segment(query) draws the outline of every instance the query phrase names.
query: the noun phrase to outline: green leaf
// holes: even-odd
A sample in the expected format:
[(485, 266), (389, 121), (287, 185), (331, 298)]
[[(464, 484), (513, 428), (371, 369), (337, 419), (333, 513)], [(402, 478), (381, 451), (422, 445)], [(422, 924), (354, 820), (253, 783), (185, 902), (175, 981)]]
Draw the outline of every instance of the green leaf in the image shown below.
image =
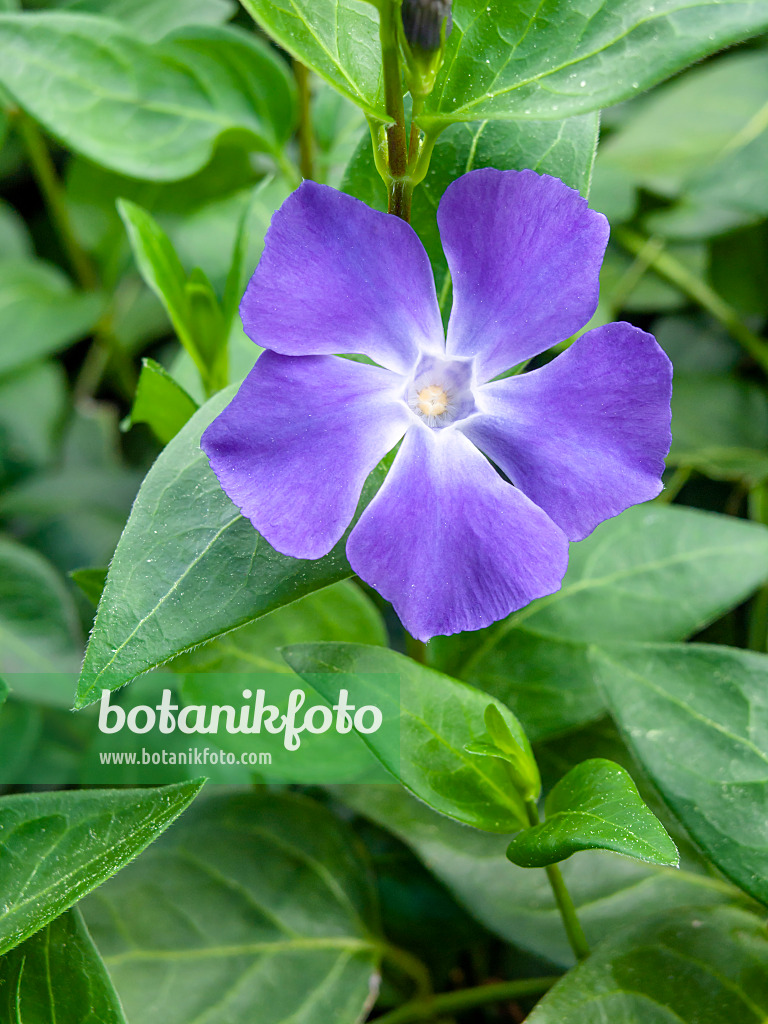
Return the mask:
[(67, 382), (64, 370), (53, 361), (33, 364), (0, 379), (0, 473), (13, 472), (17, 467), (42, 466), (52, 461), (56, 450), (67, 400)]
[(0, 496), (0, 511), (20, 533), (33, 535), (39, 548), (63, 571), (82, 566), (97, 566), (107, 564), (111, 558), (140, 482), (140, 474), (120, 457), (116, 407), (107, 403), (88, 402), (80, 405), (70, 412), (56, 463), (44, 472), (29, 475)]
[(89, 334), (104, 309), (104, 296), (76, 291), (67, 277), (56, 267), (43, 261), (30, 259), (2, 259), (0, 263), (0, 373), (4, 373), (58, 351)]
[[(490, 930), (508, 942), (563, 965), (573, 964), (573, 955), (563, 931), (561, 919), (545, 873), (516, 867), (505, 858), (506, 838), (470, 829), (430, 810), (398, 786), (342, 786), (333, 791), (361, 814), (397, 835), (447, 887), (461, 905)], [(669, 868), (658, 868), (605, 851), (587, 851), (562, 863), (561, 869), (591, 945), (603, 940), (625, 924), (667, 908), (701, 907), (738, 900), (738, 892), (719, 880)]]
[(24, 780), (24, 776), (40, 739), (43, 715), (38, 705), (23, 701), (11, 699), (5, 705), (0, 713), (0, 782), (4, 785), (14, 784)]
[(189, 805), (201, 788), (202, 781), (155, 789), (67, 791), (22, 794), (3, 797), (0, 803), (0, 887), (4, 897), (0, 910), (0, 953), (8, 951), (40, 929), (128, 863), (154, 839)]
[(669, 464), (691, 466), (717, 479), (732, 479), (738, 475), (754, 479), (761, 478), (766, 458), (764, 449), (768, 440), (768, 411), (766, 407), (764, 390), (756, 384), (722, 372), (716, 375), (684, 372), (676, 373), (672, 406), (675, 426)]
[(83, 913), (121, 998), (128, 1019), (143, 1024), (211, 1024), (225, 1021), (229, 1024), (268, 1024), (350, 1022), (363, 1019), (380, 959), (373, 882), (353, 831), (316, 802), (291, 794), (247, 793), (204, 800), (167, 835), (131, 866), (83, 903)]
[(311, 68), (368, 114), (380, 120), (386, 120), (381, 83), (381, 59), (378, 17), (373, 7), (357, 0), (243, 0), (243, 5), (261, 27), (286, 50)]
[[(684, 7), (671, 2), (659, 3), (651, 10), (645, 0), (609, 0), (583, 10), (566, 0), (545, 0), (536, 7), (524, 7), (501, 0), (457, 0), (453, 5), (453, 29), (447, 43), (444, 67), (420, 121), (426, 127), (454, 120), (556, 118), (592, 111), (625, 100), (706, 55), (768, 28), (768, 12), (762, 2), (704, 0)], [(336, 7), (332, 0), (326, 0), (321, 6)]]
[(84, 568), (71, 571), (68, 575), (93, 605), (97, 606), (104, 588), (108, 571), (108, 568)]
[(0, 1013), (7, 1024), (43, 1024), (49, 1021), (59, 1024), (126, 1024), (118, 998), (103, 963), (77, 910), (73, 908), (0, 959)]
[[(24, 220), (16, 210), (4, 200), (0, 200), (0, 250), (3, 260), (12, 259), (22, 259), (33, 256), (34, 249), (29, 232)], [(3, 130), (0, 126), (0, 146), (2, 143)]]
[(625, 1024), (717, 1024), (727, 1020), (743, 1024), (762, 1024), (768, 1012), (765, 978), (768, 967), (768, 941), (763, 920), (745, 911), (723, 907), (698, 910), (668, 911), (642, 923), (630, 926), (606, 941), (589, 958), (555, 985), (527, 1019), (530, 1024), (603, 1024), (607, 1021)]
[(490, 742), (478, 741), (466, 745), (465, 749), (471, 754), (499, 759), (506, 763), (508, 772), (515, 786), (523, 799), (537, 801), (541, 791), (541, 780), (537, 764), (527, 737), (519, 727), (513, 734), (503, 715), (494, 704), (489, 704), (484, 711), (484, 719)]
[(111, 169), (140, 178), (172, 181), (192, 174), (208, 162), (221, 135), (235, 133), (250, 148), (278, 154), (290, 134), (295, 118), (294, 85), (284, 61), (253, 35), (228, 27), (183, 28), (151, 47), (128, 28), (105, 18), (82, 14), (26, 12), (0, 15), (0, 46), (8, 57), (0, 69), (0, 81), (16, 101), (67, 147)]
[(6, 701), (8, 694), (8, 689), (7, 685), (4, 680), (0, 677), (0, 706)]
[[(340, 687), (348, 690), (351, 703), (360, 706), (371, 704), (382, 710), (385, 721), (400, 720), (396, 744), (390, 732), (383, 729), (361, 737), (391, 773), (413, 794), (441, 813), (483, 830), (505, 833), (515, 832), (527, 823), (524, 805), (508, 774), (504, 762), (495, 757), (475, 757), (464, 748), (485, 735), (487, 695), (390, 650), (343, 643), (320, 643), (289, 646), (283, 653), (289, 665), (330, 702), (336, 700)], [(528, 745), (518, 722), (503, 704), (495, 705), (520, 746)], [(379, 679), (384, 674), (400, 676), (399, 693)]]
[[(474, 169), (492, 167), (504, 170), (528, 168), (561, 178), (568, 185), (587, 195), (596, 150), (599, 124), (597, 115), (590, 114), (562, 121), (488, 122), (453, 125), (438, 137), (425, 181), (414, 190), (411, 222), (426, 248), (431, 261), (443, 310), (448, 305), (450, 278), (437, 227), (436, 212), (441, 196), (454, 179)], [(373, 160), (370, 138), (364, 138), (361, 142), (344, 175), (342, 189), (378, 209), (386, 210), (386, 194)]]
[[(281, 688), (267, 675), (262, 683), (270, 695), (270, 701), (285, 711), (289, 692), (297, 681), (280, 652), (284, 645), (315, 641), (344, 641), (384, 646), (388, 640), (381, 615), (371, 600), (352, 581), (343, 581), (298, 600), (247, 625), (175, 659), (170, 667), (176, 672), (186, 673), (181, 687), (184, 704), (204, 705), (241, 704), (244, 685), (253, 686), (255, 673), (280, 673), (294, 682)], [(340, 734), (332, 730), (320, 736), (307, 738), (298, 750), (286, 751), (283, 734), (260, 733), (259, 751), (272, 755), (268, 774), (270, 781), (309, 783), (380, 781), (389, 777), (359, 737), (354, 734)], [(253, 736), (226, 733), (222, 729), (215, 738), (219, 746), (240, 756), (253, 750)], [(325, 703), (319, 693), (305, 685), (306, 707)]]
[(507, 848), (507, 858), (521, 867), (543, 867), (563, 860), (581, 850), (606, 849), (650, 863), (665, 866), (677, 866), (679, 857), (676, 848), (663, 826), (642, 800), (630, 775), (614, 762), (602, 759), (590, 759), (576, 766), (563, 777), (548, 794), (545, 804), (546, 821), (520, 833)]
[(768, 530), (758, 524), (678, 506), (651, 504), (634, 508), (599, 526), (589, 538), (571, 546), (569, 567), (561, 591), (533, 603), (491, 629), (460, 638), (436, 639), (429, 646), (434, 662), (487, 691), (511, 707), (533, 740), (563, 731), (600, 714), (604, 704), (593, 687), (586, 646), (619, 640), (658, 641), (685, 639), (747, 597), (768, 575)]
[(239, 303), (243, 293), (243, 272), (249, 245), (249, 223), (261, 189), (256, 189), (253, 194), (251, 201), (241, 215), (237, 228), (222, 297), (222, 311), (227, 328), (231, 327), (237, 315)]
[(163, 367), (152, 359), (146, 358), (142, 360), (142, 367), (131, 412), (124, 422), (125, 429), (137, 423), (147, 423), (161, 442), (166, 445), (183, 427), (197, 410), (197, 405), (194, 401)]
[[(36, 673), (71, 672), (76, 670), (82, 647), (77, 613), (70, 593), (61, 577), (41, 555), (9, 538), (3, 536), (0, 540), (0, 671), (18, 674), (13, 687), (22, 692), (33, 692), (43, 695), (38, 686), (45, 686), (45, 680), (38, 684)], [(65, 692), (58, 695), (58, 702), (66, 701), (69, 695)]]
[(159, 298), (167, 312), (179, 339), (202, 375), (206, 375), (206, 364), (203, 354), (198, 347), (192, 323), (192, 312), (187, 287), (187, 275), (167, 235), (148, 212), (129, 200), (122, 199), (118, 201), (118, 210), (124, 222), (138, 268), (145, 282)]
[(619, 170), (635, 184), (669, 197), (680, 195), (689, 182), (735, 147), (737, 152), (753, 134), (748, 127), (763, 110), (768, 79), (768, 55), (757, 50), (729, 55), (701, 67), (694, 68), (641, 103), (632, 107), (618, 131), (608, 138), (600, 154), (600, 163)]
[(216, 25), (229, 20), (236, 10), (236, 5), (227, 0), (186, 0), (182, 5), (175, 0), (64, 0), (53, 5), (69, 12), (100, 15), (128, 26), (148, 42), (157, 41), (172, 31), (187, 25)]
[(627, 743), (677, 817), (720, 870), (752, 896), (768, 904), (768, 837), (763, 809), (768, 796), (768, 701), (765, 684), (768, 656), (714, 645), (638, 645), (593, 652), (599, 683)]
[[(232, 386), (208, 401), (164, 449), (145, 479), (115, 553), (87, 652), (78, 690), (78, 708), (99, 698), (102, 687), (114, 689), (189, 649), (232, 630), (316, 590), (353, 575), (344, 555), (345, 537), (328, 556), (313, 562), (288, 558), (274, 551), (225, 495), (199, 446), (201, 432), (227, 405), (237, 389)], [(361, 501), (366, 505), (381, 482), (381, 472), (375, 471), (367, 481)]]
[(185, 287), (190, 314), (190, 328), (195, 341), (197, 351), (201, 353), (207, 367), (214, 367), (219, 357), (226, 354), (226, 345), (230, 326), (225, 320), (219, 301), (211, 284), (204, 271), (197, 266), (191, 273)]
[[(291, 672), (280, 650), (287, 645), (322, 640), (341, 640), (386, 647), (387, 635), (382, 616), (374, 604), (354, 582), (345, 580), (294, 601), (236, 630), (194, 649), (174, 660), (170, 667), (175, 671), (206, 676), (210, 673), (235, 673), (255, 670), (282, 673)], [(202, 678), (196, 681), (200, 698), (209, 682)], [(195, 681), (190, 679), (188, 686), (195, 686)]]

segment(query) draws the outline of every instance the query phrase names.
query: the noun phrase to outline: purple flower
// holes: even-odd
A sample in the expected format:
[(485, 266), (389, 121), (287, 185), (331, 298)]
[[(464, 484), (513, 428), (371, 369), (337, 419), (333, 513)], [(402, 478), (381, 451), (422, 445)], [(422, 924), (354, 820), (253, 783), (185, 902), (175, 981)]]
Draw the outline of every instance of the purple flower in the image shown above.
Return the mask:
[[(465, 174), (446, 190), (437, 217), (453, 283), (453, 308), (445, 339), (428, 257), (411, 226), (328, 187), (305, 181), (273, 217), (262, 257), (240, 305), (244, 329), (265, 349), (229, 407), (209, 426), (200, 442), (223, 488), (273, 547), (289, 556), (316, 560), (338, 543), (353, 518), (366, 476), (403, 439), (386, 480), (351, 532), (345, 549), (353, 570), (390, 601), (410, 633), (420, 639), (478, 629), (559, 588), (567, 565), (568, 542), (583, 539), (602, 521), (657, 495), (670, 441), (671, 364), (652, 336), (624, 322), (589, 330), (551, 363), (524, 374), (498, 379), (498, 375), (568, 338), (590, 320), (597, 305), (599, 272), (609, 232), (607, 220), (558, 179), (533, 173), (484, 169)], [(364, 354), (377, 365), (341, 358), (339, 354)]]

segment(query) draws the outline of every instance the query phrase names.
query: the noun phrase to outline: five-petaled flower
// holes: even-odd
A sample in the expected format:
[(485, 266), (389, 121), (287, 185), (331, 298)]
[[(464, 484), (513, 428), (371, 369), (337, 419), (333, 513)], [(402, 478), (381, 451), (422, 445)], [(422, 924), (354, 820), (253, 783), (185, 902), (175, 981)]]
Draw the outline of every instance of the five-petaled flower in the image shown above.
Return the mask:
[[(295, 558), (318, 559), (339, 542), (354, 517), (365, 479), (400, 441), (389, 475), (346, 539), (346, 553), (353, 570), (393, 604), (405, 627), (418, 639), (480, 628), (559, 588), (567, 566), (568, 542), (585, 538), (600, 522), (658, 494), (670, 437), (671, 364), (652, 336), (624, 322), (589, 330), (554, 360), (524, 374), (499, 376), (573, 335), (589, 321), (597, 306), (599, 272), (609, 232), (607, 220), (559, 180), (534, 173), (483, 169), (462, 176), (447, 189), (438, 208), (438, 224), (453, 283), (453, 307), (445, 336), (428, 256), (411, 226), (330, 188), (305, 181), (274, 216), (262, 257), (240, 305), (245, 332), (265, 350), (232, 402), (206, 430), (201, 443), (224, 490), (276, 550)], [(342, 357), (352, 354), (368, 356), (368, 363)]]

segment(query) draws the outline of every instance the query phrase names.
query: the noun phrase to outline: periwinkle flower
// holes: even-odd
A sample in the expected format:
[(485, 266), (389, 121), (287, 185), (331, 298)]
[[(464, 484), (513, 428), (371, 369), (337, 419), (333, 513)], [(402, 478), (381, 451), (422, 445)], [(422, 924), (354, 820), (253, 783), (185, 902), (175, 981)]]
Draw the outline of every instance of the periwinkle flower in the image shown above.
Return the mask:
[[(671, 364), (652, 336), (624, 322), (588, 330), (561, 355), (536, 370), (499, 379), (499, 375), (570, 337), (589, 321), (597, 305), (599, 272), (609, 232), (607, 220), (558, 179), (533, 173), (483, 169), (462, 176), (444, 192), (437, 218), (453, 284), (453, 307), (445, 337), (427, 254), (411, 226), (330, 188), (305, 181), (273, 217), (262, 257), (240, 305), (244, 329), (265, 350), (232, 402), (204, 433), (201, 444), (223, 488), (273, 548), (295, 558), (319, 559), (340, 540), (353, 518), (365, 479), (386, 454), (402, 441), (385, 481), (348, 536), (346, 551), (353, 570), (393, 604), (405, 627), (418, 639), (484, 627), (559, 587), (567, 566), (568, 542), (582, 539), (604, 520), (657, 495), (670, 441)], [(365, 355), (374, 364), (343, 358), (344, 354)]]

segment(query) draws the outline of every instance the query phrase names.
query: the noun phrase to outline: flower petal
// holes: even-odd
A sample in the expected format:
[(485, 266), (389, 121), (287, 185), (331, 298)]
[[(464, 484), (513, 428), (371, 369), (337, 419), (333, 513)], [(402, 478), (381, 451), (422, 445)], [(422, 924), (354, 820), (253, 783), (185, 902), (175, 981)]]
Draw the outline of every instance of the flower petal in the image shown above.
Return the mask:
[(416, 425), (408, 431), (385, 482), (353, 530), (347, 542), (347, 554), (353, 570), (391, 602), (405, 627), (418, 639), (482, 628), (541, 596), (558, 590), (567, 565), (567, 542), (561, 530), (520, 491), (509, 485), (461, 433), (453, 429), (436, 432)]
[(479, 380), (487, 380), (569, 337), (591, 319), (598, 302), (599, 273), (610, 229), (604, 216), (589, 209), (584, 198), (555, 178), (530, 171), (500, 171), (488, 168), (470, 172), (449, 185), (438, 208), (438, 225), (453, 281), (453, 306), (448, 331), (447, 351), (453, 356), (477, 356)]
[(478, 390), (478, 404), (487, 412), (471, 420), (464, 429), (468, 437), (498, 465), (515, 485), (549, 514), (573, 542), (584, 538), (601, 522), (616, 515), (628, 507), (655, 497), (662, 490), (661, 476), (670, 444), (670, 406), (672, 369), (670, 361), (651, 335), (626, 323), (614, 323), (585, 333), (564, 353), (538, 370), (488, 384)]
[(375, 211), (356, 199), (328, 187), (306, 180), (275, 213), (266, 237), (263, 255), (250, 281), (240, 307), (245, 333), (260, 346), (286, 355), (363, 354), (386, 367), (405, 374), (415, 363), (419, 348), (444, 350), (444, 337), (432, 272), (426, 252), (413, 229), (399, 218)]
[(402, 436), (411, 418), (399, 396), (402, 379), (382, 368), (330, 356), (286, 357), (265, 351), (230, 404), (205, 431), (200, 443), (224, 491), (273, 547), (290, 557), (314, 559), (325, 555), (339, 541), (353, 517), (364, 482), (371, 471)]

